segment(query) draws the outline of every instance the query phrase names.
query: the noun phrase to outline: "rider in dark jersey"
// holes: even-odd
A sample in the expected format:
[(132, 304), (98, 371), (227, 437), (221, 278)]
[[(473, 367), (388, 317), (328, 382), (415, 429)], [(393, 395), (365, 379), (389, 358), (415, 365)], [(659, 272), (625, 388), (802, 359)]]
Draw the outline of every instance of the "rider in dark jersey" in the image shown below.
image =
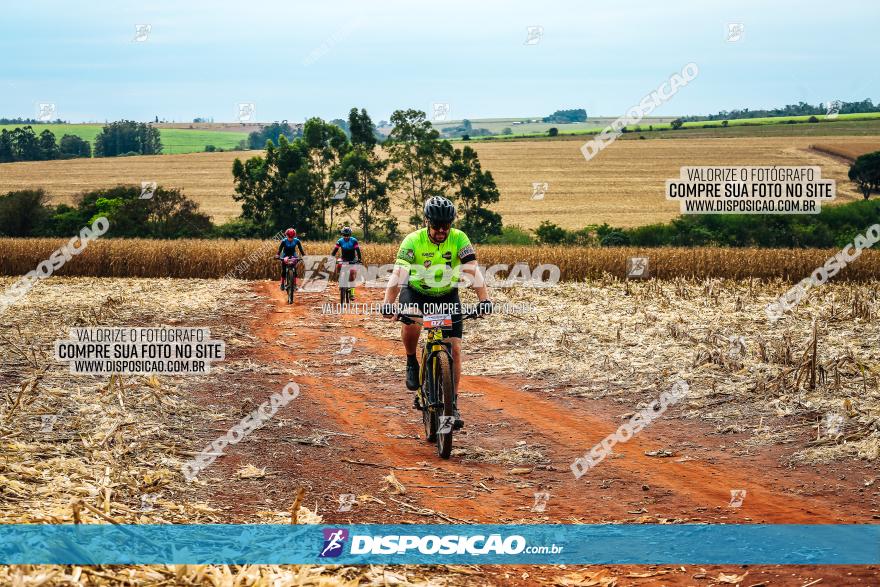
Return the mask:
[[(362, 253), (356, 238), (352, 236), (352, 229), (346, 225), (341, 231), (341, 237), (336, 243), (330, 255), (335, 258), (337, 251), (341, 251), (340, 258), (343, 262), (351, 264), (362, 262)], [(354, 298), (354, 288), (351, 289), (352, 301)]]
[(281, 282), (280, 289), (284, 290), (284, 283), (285, 267), (283, 261), (285, 257), (295, 256), (298, 248), (300, 256), (304, 256), (304, 251), (300, 239), (296, 237), (296, 231), (292, 228), (286, 229), (286, 238), (281, 240), (276, 257), (281, 260)]
[(336, 243), (330, 255), (336, 257), (336, 252), (341, 250), (340, 258), (344, 261), (349, 263), (362, 261), (361, 250), (357, 239), (352, 236), (352, 229), (346, 225), (341, 231), (342, 236)]

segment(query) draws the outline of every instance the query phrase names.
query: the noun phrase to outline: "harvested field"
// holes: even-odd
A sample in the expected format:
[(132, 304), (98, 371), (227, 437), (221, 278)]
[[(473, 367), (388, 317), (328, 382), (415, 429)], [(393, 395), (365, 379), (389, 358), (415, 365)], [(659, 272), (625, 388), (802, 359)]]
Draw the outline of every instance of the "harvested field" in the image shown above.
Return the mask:
[[(250, 337), (227, 326), (244, 318), (240, 304), (248, 295), (241, 281), (219, 285), (213, 281), (75, 279), (60, 281), (29, 299), (27, 306), (0, 317), (0, 367), (0, 455), (0, 523), (102, 524), (323, 523), (314, 506), (300, 505), (295, 522), (291, 522), (292, 495), (281, 495), (249, 516), (230, 516), (227, 505), (213, 500), (214, 491), (205, 481), (185, 482), (180, 466), (239, 418), (239, 403), (222, 405), (209, 393), (217, 376), (233, 386), (246, 386), (246, 380), (267, 369), (244, 358), (229, 358), (213, 376), (129, 376), (112, 378), (70, 374), (65, 365), (52, 360), (52, 340), (65, 338), (72, 326), (184, 324), (200, 324), (225, 339), (233, 355), (254, 344)], [(183, 584), (202, 585), (288, 585), (325, 586), (363, 584), (423, 584), (431, 568), (394, 570), (389, 567), (161, 565), (145, 566), (12, 566), (0, 566), (0, 585), (50, 584), (55, 585)], [(303, 374), (300, 370), (270, 369), (279, 383)], [(297, 426), (293, 409), (275, 418), (275, 423)], [(464, 584), (463, 574), (444, 569), (452, 585)]]
[[(809, 275), (838, 251), (817, 249), (634, 248), (630, 247), (589, 248), (566, 246), (529, 246), (483, 245), (478, 247), (479, 263), (487, 267), (498, 264), (526, 263), (532, 271), (544, 263), (559, 266), (562, 281), (601, 277), (605, 273), (621, 278), (625, 277), (627, 260), (632, 257), (648, 257), (650, 275), (660, 278), (689, 277), (749, 278), (799, 280)], [(278, 243), (270, 240), (151, 240), (99, 239), (89, 244), (87, 248), (59, 270), (57, 275), (78, 276), (181, 278), (214, 278), (230, 275), (245, 279), (275, 278), (278, 264), (273, 258)], [(0, 275), (20, 275), (32, 270), (68, 241), (55, 239), (38, 239), (0, 238)], [(835, 276), (834, 280), (875, 280), (880, 273), (880, 251), (864, 250), (860, 256)], [(364, 246), (365, 264), (380, 265), (393, 263), (398, 248), (397, 244), (368, 244)], [(304, 246), (307, 255), (330, 250), (333, 243), (305, 241)]]
[[(305, 488), (297, 523), (609, 523), (613, 524), (750, 523), (870, 523), (880, 509), (877, 474), (880, 404), (880, 304), (874, 284), (829, 284), (776, 326), (763, 320), (762, 305), (783, 291), (780, 284), (755, 285), (752, 281), (678, 280), (626, 284), (610, 277), (538, 291), (519, 288), (496, 291), (498, 301), (532, 303), (532, 314), (494, 316), (468, 324), (460, 406), (467, 425), (456, 437), (456, 455), (442, 463), (420, 436), (421, 424), (402, 382), (403, 364), (397, 326), (370, 315), (323, 315), (320, 307), (333, 293), (303, 293), (294, 306), (286, 306), (273, 282), (52, 278), (0, 317), (0, 363), (3, 375), (0, 399), (0, 515), (3, 521), (171, 523), (289, 523), (295, 494)], [(549, 564), (524, 567), (453, 566), (449, 567), (225, 566), (2, 567), (0, 582), (93, 585), (138, 584), (293, 585), (485, 584), (524, 585), (693, 585), (695, 576), (724, 585), (723, 577), (738, 577), (748, 585), (871, 584), (877, 566), (582, 566)], [(63, 364), (50, 360), (52, 343), (72, 325), (205, 326), (227, 343), (227, 359), (207, 377), (73, 377)], [(188, 484), (178, 467), (289, 379), (300, 384), (302, 395)], [(679, 377), (689, 382), (691, 394), (581, 479), (575, 480), (567, 466)], [(337, 510), (341, 494), (358, 496), (350, 511)], [(340, 336), (355, 337), (350, 354), (338, 354)], [(730, 507), (731, 489), (747, 491), (740, 507)], [(549, 493), (546, 510), (533, 510), (538, 491)], [(378, 291), (358, 291), (358, 300), (376, 302)], [(818, 319), (816, 354), (811, 350), (812, 318)], [(840, 429), (826, 428), (829, 414), (840, 416)], [(813, 387), (808, 376), (814, 365), (817, 377)]]
[(140, 186), (142, 181), (155, 181), (162, 186), (183, 188), (185, 195), (197, 201), (206, 213), (213, 215), (215, 221), (221, 221), (240, 214), (240, 207), (232, 198), (233, 193), (232, 164), (236, 157), (246, 159), (260, 152), (217, 152), (166, 155), (61, 160), (37, 162), (19, 162), (0, 165), (0, 192), (41, 187), (45, 188), (56, 203), (72, 203), (76, 195), (85, 191), (122, 184)]
[(824, 141), (811, 145), (811, 149), (821, 153), (825, 153), (853, 161), (861, 155), (877, 151), (880, 151), (880, 139), (874, 137), (865, 139), (853, 138), (845, 141), (835, 140)]
[[(711, 165), (822, 165), (823, 177), (838, 181), (838, 203), (862, 199), (847, 178), (847, 164), (808, 149), (816, 140), (808, 137), (618, 141), (587, 163), (579, 150), (582, 140), (475, 142), (470, 145), (478, 152), (484, 169), (491, 170), (501, 193), (501, 201), (493, 208), (502, 214), (505, 224), (534, 228), (547, 219), (569, 229), (606, 222), (614, 226), (629, 227), (667, 221), (678, 215), (678, 205), (664, 198), (665, 179), (678, 177), (680, 166)], [(236, 157), (245, 159), (260, 152), (225, 152), (102, 159), (12, 163), (0, 165), (0, 192), (44, 186), (57, 200), (69, 203), (75, 194), (87, 189), (154, 180), (166, 187), (179, 187), (219, 223), (239, 214), (240, 207), (233, 199), (232, 162)], [(877, 137), (828, 137), (828, 142), (845, 145), (852, 141), (878, 141)], [(550, 184), (543, 200), (532, 200), (533, 181)], [(403, 227), (407, 225), (408, 212), (397, 206), (394, 210)]]

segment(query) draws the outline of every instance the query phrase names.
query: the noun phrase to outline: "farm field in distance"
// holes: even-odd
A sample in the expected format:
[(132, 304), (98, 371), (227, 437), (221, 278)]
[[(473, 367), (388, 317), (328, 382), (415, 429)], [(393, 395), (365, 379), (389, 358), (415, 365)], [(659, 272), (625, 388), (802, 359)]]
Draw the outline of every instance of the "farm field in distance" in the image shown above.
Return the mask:
[[(475, 142), (470, 145), (478, 152), (483, 168), (492, 172), (501, 193), (501, 201), (492, 208), (501, 213), (505, 224), (534, 228), (544, 219), (570, 229), (606, 222), (614, 226), (629, 227), (668, 221), (678, 215), (678, 205), (664, 199), (664, 180), (678, 176), (681, 165), (821, 165), (824, 177), (838, 180), (838, 203), (862, 199), (847, 178), (848, 167), (843, 160), (809, 149), (816, 141), (811, 136), (725, 139), (708, 138), (668, 141), (618, 141), (588, 162), (582, 157), (579, 140)], [(247, 159), (260, 153), (249, 152), (198, 153), (101, 159), (11, 163), (0, 166), (0, 193), (12, 190), (43, 187), (58, 201), (70, 203), (74, 195), (88, 189), (153, 180), (167, 187), (180, 187), (219, 223), (237, 215), (241, 208), (231, 197), (234, 192), (231, 166), (235, 158)], [(871, 138), (837, 136), (822, 141), (853, 149), (869, 149), (880, 143), (880, 131)], [(545, 182), (550, 185), (543, 200), (532, 200), (532, 182)], [(394, 210), (403, 225), (409, 213), (396, 205)]]
[[(159, 129), (163, 148), (163, 154), (178, 154), (196, 152), (203, 152), (206, 145), (213, 145), (217, 147), (226, 149), (235, 147), (240, 141), (247, 138), (248, 132), (223, 130), (212, 130), (206, 125), (200, 125), (205, 128), (168, 127), (164, 129), (162, 124), (156, 125)], [(6, 124), (0, 126), (0, 130), (4, 129), (11, 131), (15, 128), (25, 126), (31, 126), (37, 135), (46, 129), (54, 133), (57, 142), (66, 134), (76, 135), (89, 142), (94, 152), (95, 137), (100, 133), (103, 124)], [(213, 125), (222, 127), (227, 125)]]

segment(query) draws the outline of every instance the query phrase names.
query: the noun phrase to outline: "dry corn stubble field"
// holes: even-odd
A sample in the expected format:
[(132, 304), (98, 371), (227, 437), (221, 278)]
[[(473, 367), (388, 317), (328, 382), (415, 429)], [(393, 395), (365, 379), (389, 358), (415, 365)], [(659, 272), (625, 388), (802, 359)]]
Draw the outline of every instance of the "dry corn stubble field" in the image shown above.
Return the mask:
[[(807, 277), (838, 250), (790, 249), (657, 248), (481, 245), (477, 247), (478, 262), (486, 268), (500, 263), (512, 267), (518, 263), (526, 263), (536, 274), (542, 264), (558, 266), (562, 281), (602, 277), (605, 273), (621, 278), (626, 276), (627, 260), (632, 257), (647, 257), (650, 275), (660, 278), (697, 277), (781, 279), (795, 282)], [(213, 278), (227, 276), (249, 279), (277, 278), (278, 264), (273, 258), (278, 243), (270, 240), (137, 240), (105, 238), (90, 242), (87, 248), (59, 269), (57, 275), (74, 276), (177, 278)], [(61, 239), (0, 238), (0, 275), (22, 275), (34, 269), (68, 241)], [(874, 281), (880, 273), (880, 251), (864, 250), (859, 257), (847, 265), (832, 280)], [(393, 263), (398, 244), (368, 244), (363, 247), (365, 264), (379, 266)], [(304, 241), (306, 256), (314, 256), (316, 266), (324, 261), (317, 258), (332, 249), (332, 243)], [(550, 269), (541, 270), (542, 280), (550, 279)], [(496, 273), (499, 279), (508, 275), (505, 270)]]
[[(225, 423), (241, 417), (216, 397), (207, 408), (195, 402), (194, 390), (213, 387), (211, 377), (246, 381), (258, 373), (276, 375), (279, 386), (303, 373), (231, 358), (213, 367), (214, 375), (184, 377), (162, 376), (100, 377), (70, 374), (66, 365), (52, 360), (52, 341), (68, 338), (68, 329), (75, 326), (144, 326), (196, 324), (210, 327), (232, 353), (255, 345), (245, 330), (234, 325), (247, 321), (240, 304), (251, 298), (244, 283), (204, 280), (60, 278), (40, 286), (25, 303), (0, 315), (0, 512), (0, 523), (103, 524), (239, 523), (316, 524), (323, 522), (315, 506), (300, 505), (291, 523), (293, 499), (262, 506), (251, 519), (231, 518), (227, 509), (211, 501), (211, 487), (203, 481), (186, 483), (180, 467), (224, 431)], [(424, 584), (428, 576), (442, 574), (434, 567), (395, 569), (389, 567), (164, 565), (118, 566), (0, 565), (0, 585), (301, 585), (306, 586)], [(226, 483), (234, 485), (262, 473), (251, 465), (242, 465)], [(443, 569), (448, 585), (466, 584), (453, 569)], [(275, 426), (290, 426), (292, 421), (279, 415), (272, 421)], [(0, 278), (0, 286), (9, 287), (10, 280)]]
[[(248, 480), (274, 474), (274, 455), (266, 454), (269, 472), (241, 460), (218, 488), (204, 482), (185, 484), (179, 466), (242, 414), (234, 412), (240, 394), (260, 375), (278, 384), (310, 374), (297, 360), (279, 366), (239, 355), (261, 345), (248, 329), (249, 302), (261, 301), (240, 281), (158, 279), (50, 278), (0, 316), (2, 371), (0, 402), (0, 444), (6, 457), (0, 465), (3, 522), (166, 523), (290, 522), (289, 491), (244, 520), (212, 500), (213, 490), (247, 492)], [(774, 326), (766, 321), (762, 308), (785, 288), (781, 283), (711, 279), (625, 282), (609, 277), (547, 289), (513, 288), (492, 292), (498, 302), (526, 302), (534, 308), (530, 315), (494, 317), (468, 325), (468, 350), (480, 357), (465, 364), (465, 374), (506, 380), (511, 377), (529, 380), (523, 390), (540, 397), (615, 402), (623, 418), (657, 397), (678, 376), (689, 382), (691, 395), (662, 418), (710, 425), (732, 454), (744, 459), (764, 445), (786, 446), (785, 465), (819, 467), (838, 461), (864, 477), (864, 487), (837, 489), (842, 498), (861, 505), (866, 524), (879, 505), (875, 475), (880, 442), (880, 299), (875, 284), (833, 283), (812, 291), (796, 310)], [(74, 325), (156, 326), (161, 324), (211, 326), (212, 337), (226, 340), (228, 359), (215, 368), (224, 385), (206, 378), (132, 377), (113, 379), (70, 375), (65, 365), (51, 360), (52, 342)], [(249, 566), (51, 567), (0, 568), (0, 582), (41, 576), (54, 583), (93, 584), (175, 582), (272, 585), (274, 580), (305, 585), (416, 583), (442, 576), (445, 584), (468, 584), (474, 569)], [(495, 451), (466, 440), (458, 444), (453, 458), (473, 463), (532, 464), (532, 454), (515, 446)], [(303, 423), (295, 413), (278, 415), (267, 438), (295, 435), (297, 430), (328, 426), (326, 421)], [(705, 459), (701, 437), (691, 434), (687, 445), (667, 447), (676, 462)], [(321, 523), (320, 508), (308, 501), (297, 509), (297, 523)], [(400, 362), (376, 353), (369, 369), (399, 372)], [(367, 321), (364, 328), (377, 337), (395, 339), (397, 331), (377, 321)], [(212, 389), (208, 409), (194, 397), (200, 387)], [(840, 416), (840, 430), (827, 429), (828, 414)], [(572, 571), (548, 567), (539, 572), (561, 576)], [(657, 522), (655, 516), (642, 516), (634, 523)], [(812, 346), (813, 319), (817, 320), (815, 353)], [(5, 277), (0, 284), (5, 289), (14, 280)], [(503, 427), (504, 414), (491, 418)], [(564, 472), (567, 462), (554, 462)], [(821, 467), (812, 471), (821, 480)]]
[[(502, 214), (505, 224), (534, 228), (547, 219), (569, 229), (606, 222), (614, 226), (629, 227), (668, 221), (678, 215), (678, 204), (664, 200), (665, 179), (678, 177), (680, 166), (713, 165), (757, 165), (822, 166), (823, 176), (838, 181), (838, 203), (862, 198), (848, 180), (845, 162), (809, 149), (815, 138), (782, 137), (778, 138), (698, 139), (616, 141), (588, 163), (579, 150), (583, 140), (523, 141), (470, 144), (479, 154), (482, 166), (492, 172), (501, 193), (501, 201), (493, 208)], [(12, 163), (0, 165), (0, 191), (44, 187), (60, 202), (70, 203), (75, 195), (83, 190), (153, 181), (167, 187), (180, 187), (219, 223), (237, 215), (241, 207), (231, 198), (234, 192), (231, 168), (234, 158), (249, 159), (261, 152), (223, 152), (99, 159)], [(857, 149), (880, 140), (876, 137), (828, 137), (821, 140), (846, 149)], [(532, 182), (548, 182), (549, 188), (543, 200), (532, 200)], [(394, 211), (404, 227), (410, 213), (395, 205)]]
[[(779, 283), (761, 283), (757, 280), (681, 279), (632, 282), (608, 278), (580, 283), (565, 283), (549, 289), (509, 288), (494, 296), (497, 301), (531, 305), (531, 315), (500, 317), (503, 327), (488, 320), (478, 322), (468, 336), (468, 344), (486, 349), (479, 362), (470, 364), (466, 370), (479, 375), (520, 375), (534, 379), (534, 393), (614, 400), (630, 415), (669, 388), (669, 382), (680, 377), (690, 384), (689, 398), (680, 406), (683, 418), (708, 421), (720, 435), (731, 435), (734, 450), (748, 451), (749, 447), (778, 443), (794, 444), (790, 464), (826, 463), (838, 459), (857, 459), (874, 468), (880, 457), (880, 294), (876, 284), (832, 283), (811, 292), (800, 305), (774, 326), (762, 311), (782, 290)], [(874, 490), (874, 506), (880, 506), (880, 491)], [(840, 422), (840, 430), (829, 429), (832, 422)]]

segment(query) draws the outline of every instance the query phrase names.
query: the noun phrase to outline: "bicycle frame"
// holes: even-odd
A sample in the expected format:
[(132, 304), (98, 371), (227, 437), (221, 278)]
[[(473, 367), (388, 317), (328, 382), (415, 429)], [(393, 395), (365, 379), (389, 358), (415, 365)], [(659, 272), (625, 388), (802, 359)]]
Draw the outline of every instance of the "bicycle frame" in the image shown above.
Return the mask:
[[(422, 352), (422, 359), (420, 365), (420, 381), (419, 392), (422, 405), (431, 408), (435, 408), (439, 405), (439, 401), (437, 397), (424, 398), (425, 379), (429, 377), (433, 374), (436, 362), (436, 356), (441, 353), (445, 353), (449, 357), (450, 365), (454, 368), (454, 360), (451, 350), (451, 343), (445, 342), (442, 329), (438, 327), (428, 329), (427, 339)], [(430, 386), (433, 395), (433, 386)]]

